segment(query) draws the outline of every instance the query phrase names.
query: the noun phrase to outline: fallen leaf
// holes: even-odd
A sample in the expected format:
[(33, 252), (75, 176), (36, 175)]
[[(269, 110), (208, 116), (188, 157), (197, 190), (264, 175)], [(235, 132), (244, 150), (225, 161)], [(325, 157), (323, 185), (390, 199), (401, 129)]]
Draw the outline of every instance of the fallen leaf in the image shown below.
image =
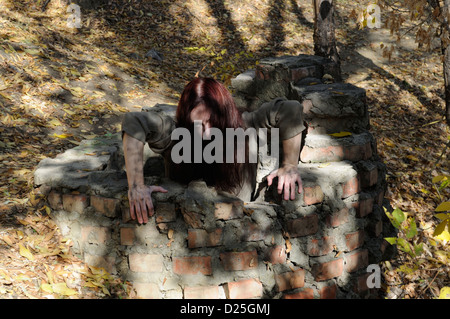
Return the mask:
[(290, 239), (286, 239), (286, 254), (287, 254), (292, 250), (292, 246), (289, 240)]
[(13, 246), (13, 243), (11, 239), (8, 235), (4, 235), (2, 238), (4, 242), (5, 241), (9, 246)]
[(49, 293), (53, 293), (53, 290), (51, 285), (46, 283), (42, 283), (44, 284), (41, 284), (40, 289), (45, 292)]
[(350, 136), (353, 134), (350, 132), (341, 131), (343, 132), (329, 134), (330, 136), (337, 137), (343, 137)]
[(450, 287), (443, 287), (440, 291), (439, 299), (450, 299)]
[(441, 203), (436, 209), (436, 212), (441, 212), (450, 211), (450, 202), (445, 202)]
[(33, 261), (34, 259), (34, 257), (32, 253), (24, 246), (20, 243), (19, 244), (19, 252), (22, 256), (27, 258), (28, 260)]
[(72, 137), (74, 135), (72, 134), (57, 134), (55, 132), (53, 136), (61, 139), (64, 139), (68, 137)]
[(60, 283), (52, 284), (51, 287), (54, 293), (61, 294), (59, 295), (69, 296), (76, 295), (77, 293), (77, 291), (73, 289), (67, 287), (66, 283), (62, 282), (64, 283)]

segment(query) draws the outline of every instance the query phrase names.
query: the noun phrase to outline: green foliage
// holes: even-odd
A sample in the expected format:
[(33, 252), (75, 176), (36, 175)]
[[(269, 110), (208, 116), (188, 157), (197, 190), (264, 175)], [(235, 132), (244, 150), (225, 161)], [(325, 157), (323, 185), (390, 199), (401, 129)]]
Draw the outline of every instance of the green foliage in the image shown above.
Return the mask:
[(450, 175), (440, 175), (435, 177), (434, 177), (432, 181), (435, 188), (439, 197), (440, 204), (436, 207), (436, 212), (439, 213), (434, 216), (440, 220), (440, 222), (435, 229), (433, 236), (437, 237), (447, 242), (450, 242), (450, 201), (444, 201), (441, 194), (444, 189), (450, 186)]
[[(435, 240), (439, 240), (444, 247), (448, 245), (450, 238), (450, 201), (444, 201), (441, 194), (444, 189), (450, 186), (450, 176), (446, 175), (435, 176), (432, 181), (437, 193), (440, 204), (436, 208), (437, 214), (434, 216), (439, 219), (439, 223), (434, 230), (432, 237), (427, 238), (419, 233), (415, 218), (397, 208), (393, 212), (389, 212), (385, 207), (385, 213), (391, 223), (398, 231), (398, 236), (385, 238), (386, 241), (392, 245), (396, 245), (399, 251), (405, 253), (401, 259), (401, 264), (397, 267), (396, 272), (404, 274), (406, 276), (413, 276), (418, 270), (425, 269), (441, 268), (449, 263), (450, 259), (450, 253), (444, 248), (444, 250), (438, 249), (438, 244)], [(441, 287), (439, 299), (450, 299), (450, 287)], [(427, 287), (427, 288), (432, 284), (434, 278)], [(424, 252), (427, 252), (429, 256), (425, 256)]]
[(392, 213), (388, 212), (385, 208), (385, 212), (394, 227), (400, 231), (398, 237), (389, 237), (384, 239), (392, 245), (397, 245), (398, 249), (408, 254), (411, 258), (415, 258), (421, 255), (423, 251), (423, 243), (415, 243), (414, 238), (418, 234), (416, 222), (414, 217), (408, 217), (406, 213), (405, 213), (399, 209), (395, 209)]

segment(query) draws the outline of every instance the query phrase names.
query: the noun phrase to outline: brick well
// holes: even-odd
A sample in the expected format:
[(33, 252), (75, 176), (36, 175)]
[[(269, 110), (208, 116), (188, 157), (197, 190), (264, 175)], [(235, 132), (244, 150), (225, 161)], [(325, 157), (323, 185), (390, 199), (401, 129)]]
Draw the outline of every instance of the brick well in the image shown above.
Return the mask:
[[(127, 185), (120, 134), (110, 137), (85, 141), (55, 158), (42, 160), (35, 173), (35, 186), (48, 185), (47, 199), (51, 214), (63, 233), (73, 241), (73, 250), (87, 262), (132, 282), (138, 296), (144, 298), (279, 298), (292, 299), (365, 298), (375, 294), (373, 289), (353, 289), (364, 286), (368, 264), (383, 260), (382, 244), (385, 230), (382, 209), (385, 187), (385, 167), (377, 154), (375, 138), (369, 131), (369, 119), (364, 90), (344, 83), (321, 84), (322, 75), (333, 73), (333, 67), (330, 61), (315, 56), (298, 56), (263, 59), (256, 70), (250, 70), (232, 80), (234, 98), (240, 109), (254, 110), (264, 102), (279, 96), (300, 101), (304, 107), (306, 128), (299, 166), (305, 190), (293, 201), (284, 201), (276, 194), (276, 190), (265, 188), (256, 202), (245, 203), (236, 198), (219, 194), (200, 180), (183, 186), (156, 174), (146, 174), (146, 183), (162, 185), (169, 193), (154, 193), (155, 213), (146, 225), (139, 225), (130, 218), (127, 196)], [(348, 136), (335, 137), (330, 134), (350, 131)], [(158, 157), (148, 149), (145, 157), (153, 159)], [(157, 105), (162, 110), (173, 110), (175, 106)]]

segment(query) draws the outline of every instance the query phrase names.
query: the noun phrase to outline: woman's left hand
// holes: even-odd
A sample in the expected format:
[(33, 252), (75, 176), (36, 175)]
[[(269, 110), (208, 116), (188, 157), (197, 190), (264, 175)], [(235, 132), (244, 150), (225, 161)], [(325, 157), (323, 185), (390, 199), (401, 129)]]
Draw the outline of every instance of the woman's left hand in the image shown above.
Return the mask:
[(268, 186), (271, 186), (272, 182), (274, 178), (278, 177), (278, 187), (277, 185), (278, 194), (282, 194), (284, 189), (284, 200), (290, 200), (288, 199), (294, 200), (296, 196), (295, 187), (296, 189), (296, 182), (298, 185), (298, 194), (302, 193), (303, 188), (302, 181), (300, 174), (296, 165), (289, 164), (285, 164), (280, 168), (274, 171), (267, 176)]

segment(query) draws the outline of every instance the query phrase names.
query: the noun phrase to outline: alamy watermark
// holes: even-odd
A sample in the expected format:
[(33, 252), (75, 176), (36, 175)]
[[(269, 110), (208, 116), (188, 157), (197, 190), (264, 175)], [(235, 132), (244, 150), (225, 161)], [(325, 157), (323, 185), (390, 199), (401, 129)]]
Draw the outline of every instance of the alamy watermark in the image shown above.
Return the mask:
[(362, 21), (366, 20), (366, 24), (368, 28), (372, 29), (373, 28), (381, 28), (381, 10), (379, 5), (373, 3), (368, 5), (364, 11), (363, 15), (363, 19)]
[(366, 280), (366, 284), (369, 289), (376, 288), (381, 288), (381, 270), (379, 265), (375, 264), (371, 264), (366, 268), (367, 273), (371, 273), (367, 278)]
[[(182, 163), (191, 163), (193, 154), (193, 163), (224, 163), (224, 158), (226, 163), (244, 163), (246, 160), (246, 139), (248, 142), (248, 163), (258, 163), (258, 154), (261, 156), (268, 156), (268, 145), (267, 140), (268, 136), (266, 128), (260, 128), (257, 133), (256, 128), (248, 128), (244, 130), (243, 128), (225, 128), (225, 137), (227, 142), (226, 149), (224, 149), (224, 139), (223, 132), (219, 129), (214, 127), (209, 129), (209, 134), (202, 134), (202, 121), (194, 121), (194, 125), (193, 140), (189, 129), (180, 127), (172, 131), (171, 140), (179, 140), (172, 149), (171, 154), (172, 161), (177, 164)], [(279, 161), (279, 128), (272, 128), (270, 132), (270, 157), (277, 159), (277, 164)], [(210, 140), (211, 142), (202, 147), (204, 140)]]
[(67, 8), (66, 12), (71, 14), (69, 16), (67, 19), (67, 26), (70, 28), (81, 28), (81, 13), (80, 6), (76, 4), (70, 4)]

